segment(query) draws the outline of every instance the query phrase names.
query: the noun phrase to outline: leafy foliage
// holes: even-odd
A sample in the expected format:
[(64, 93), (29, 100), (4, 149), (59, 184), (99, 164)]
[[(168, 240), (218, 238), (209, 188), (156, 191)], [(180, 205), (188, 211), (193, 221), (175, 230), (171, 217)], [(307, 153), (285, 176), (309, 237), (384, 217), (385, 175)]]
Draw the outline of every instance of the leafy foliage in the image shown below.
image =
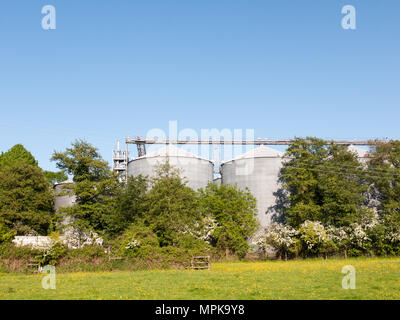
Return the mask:
[(50, 265), (56, 265), (63, 256), (65, 256), (67, 249), (63, 243), (58, 241), (56, 241), (50, 248), (38, 252), (35, 257), (35, 261), (41, 265), (41, 266)]
[(178, 245), (179, 239), (184, 235), (189, 235), (189, 238), (193, 239), (192, 232), (198, 228), (202, 221), (202, 216), (200, 210), (198, 194), (194, 190), (187, 186), (185, 181), (183, 181), (179, 174), (179, 170), (173, 167), (166, 161), (157, 168), (156, 175), (151, 181), (151, 188), (147, 194), (145, 206), (146, 212), (144, 219), (145, 224), (150, 226), (157, 235), (161, 246), (170, 246)]
[(383, 143), (375, 142), (374, 151), (370, 154), (371, 158), (369, 162), (369, 170), (371, 181), (374, 185), (376, 189), (376, 197), (379, 202), (378, 208), (382, 214), (385, 226), (392, 226), (395, 230), (400, 230), (400, 141), (388, 141), (390, 142)]
[[(52, 208), (52, 194), (48, 184), (67, 179), (67, 174), (73, 176), (74, 184), (68, 187), (77, 197), (77, 205), (60, 210), (72, 217), (72, 225), (83, 234), (94, 232), (103, 236), (119, 255), (151, 265), (156, 261), (168, 264), (176, 263), (181, 257), (186, 263), (191, 254), (210, 252), (210, 245), (216, 248), (220, 254), (231, 252), (243, 259), (249, 248), (248, 240), (254, 235), (258, 225), (256, 218), (256, 200), (248, 190), (241, 190), (236, 186), (210, 184), (204, 189), (197, 192), (188, 187), (180, 172), (167, 161), (159, 166), (154, 178), (142, 177), (130, 177), (125, 185), (121, 183), (95, 148), (84, 140), (77, 140), (64, 152), (54, 152), (52, 160), (56, 162), (60, 172), (43, 172), (31, 154), (21, 145), (16, 145), (7, 152), (0, 155), (0, 241), (6, 247), (15, 234), (47, 234), (54, 229), (55, 217)], [(395, 255), (400, 254), (400, 142), (376, 143), (367, 166), (359, 162), (357, 156), (345, 147), (316, 138), (296, 138), (287, 150), (280, 176), (282, 189), (278, 192), (280, 210), (287, 224), (274, 224), (265, 230), (262, 246), (269, 245), (276, 249), (278, 257), (314, 256), (340, 254), (355, 256), (364, 254)], [(75, 259), (61, 244), (52, 251), (40, 255), (41, 263), (55, 262), (65, 259)], [(106, 257), (99, 246), (95, 251), (101, 255), (92, 257), (90, 261), (105, 261)]]
[(274, 223), (265, 229), (265, 238), (258, 244), (262, 249), (266, 250), (266, 245), (272, 246), (279, 258), (285, 257), (285, 260), (287, 260), (289, 254), (293, 254), (297, 255), (299, 249), (297, 248), (299, 241), (296, 236), (300, 233), (297, 230), (288, 225), (278, 224)]
[(119, 255), (126, 256), (139, 256), (150, 249), (159, 247), (159, 242), (157, 236), (150, 227), (138, 224), (132, 224), (123, 234), (118, 237), (113, 246), (115, 251), (117, 251)]
[(84, 140), (77, 140), (72, 143), (71, 148), (67, 148), (65, 152), (54, 152), (51, 160), (56, 162), (57, 167), (62, 170), (66, 170), (68, 174), (73, 175), (73, 179), (75, 182), (88, 181), (100, 181), (109, 178), (110, 174), (110, 169), (106, 161), (102, 159), (101, 155), (99, 154), (98, 149), (94, 147), (89, 143)]
[(254, 233), (258, 224), (256, 218), (256, 200), (248, 190), (240, 190), (237, 186), (221, 185), (219, 186), (210, 182), (205, 189), (200, 191), (202, 208), (203, 212), (215, 219), (217, 225), (211, 237), (216, 246), (222, 250), (229, 250), (234, 253), (243, 258), (248, 251), (249, 245), (247, 241)]
[(65, 170), (61, 170), (63, 171), (56, 172), (48, 171), (44, 171), (45, 176), (51, 186), (52, 186), (56, 183), (59, 183), (64, 181), (68, 179), (68, 177), (65, 172)]
[[(296, 228), (299, 232), (298, 240), (302, 243), (301, 250), (304, 256), (339, 253), (351, 256), (366, 254), (394, 254), (400, 250), (400, 217), (399, 213), (400, 189), (399, 185), (400, 171), (400, 142), (392, 141), (385, 143), (375, 143), (375, 150), (370, 155), (368, 166), (359, 162), (356, 155), (349, 151), (345, 147), (314, 138), (297, 139), (288, 148), (286, 154), (287, 159), (283, 165), (280, 176), (282, 190), (276, 194), (281, 195), (280, 204), (287, 223)], [(280, 232), (280, 237), (285, 237), (284, 232)]]
[(4, 223), (0, 223), (0, 244), (5, 242), (9, 242), (13, 239), (16, 234), (16, 231), (14, 230), (10, 230)]
[(283, 199), (279, 199), (283, 206), (283, 211), (289, 224), (296, 227), (308, 220), (313, 221), (320, 221), (324, 224), (331, 224), (335, 226), (349, 225), (360, 220), (364, 212), (363, 207), (366, 201), (365, 193), (369, 190), (365, 175), (365, 170), (355, 154), (347, 150), (345, 146), (338, 145), (314, 138), (301, 139), (297, 137), (288, 148), (286, 152), (287, 161), (284, 162), (280, 175), (283, 190)]
[(322, 249), (323, 245), (328, 241), (328, 237), (324, 226), (320, 222), (312, 221), (305, 221), (299, 228), (299, 237), (303, 244), (304, 249), (314, 254), (318, 254)]
[(148, 187), (148, 179), (140, 175), (135, 177), (128, 177), (127, 183), (121, 186), (119, 191), (115, 197), (110, 210), (109, 209), (103, 218), (106, 228), (106, 233), (112, 237), (120, 234), (133, 223), (139, 222), (144, 218), (145, 212), (145, 204)]
[(76, 228), (86, 230), (92, 230), (100, 232), (106, 229), (106, 222), (104, 216), (107, 215), (112, 208), (113, 198), (118, 192), (119, 184), (116, 174), (112, 172), (105, 160), (103, 160), (97, 149), (87, 142), (83, 140), (78, 140), (73, 143), (71, 148), (67, 148), (65, 152), (54, 152), (51, 160), (55, 161), (58, 168), (65, 171), (72, 176), (74, 181), (73, 190), (77, 198), (77, 205), (72, 207), (64, 208), (60, 211), (67, 214), (73, 218), (72, 223)]
[(42, 170), (38, 167), (27, 162), (18, 162), (4, 166), (0, 172), (0, 221), (9, 228), (15, 230), (19, 234), (25, 234), (34, 232), (45, 235), (53, 228), (54, 219), (53, 208), (53, 197), (49, 189), (47, 181)]
[(19, 144), (15, 145), (11, 148), (11, 149), (6, 152), (1, 154), (0, 157), (0, 168), (13, 165), (17, 163), (23, 162), (33, 166), (38, 166), (38, 163), (29, 151), (26, 150), (23, 145)]

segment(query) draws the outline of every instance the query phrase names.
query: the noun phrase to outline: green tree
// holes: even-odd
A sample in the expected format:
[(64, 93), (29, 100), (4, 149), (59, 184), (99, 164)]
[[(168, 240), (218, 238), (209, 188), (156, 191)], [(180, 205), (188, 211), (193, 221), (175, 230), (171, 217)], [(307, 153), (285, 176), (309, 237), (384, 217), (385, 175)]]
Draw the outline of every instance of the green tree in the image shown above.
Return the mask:
[(0, 244), (4, 242), (11, 242), (14, 237), (17, 233), (15, 230), (12, 230), (5, 225), (5, 224), (0, 222)]
[(256, 200), (251, 194), (248, 189), (244, 190), (240, 190), (237, 186), (221, 185), (219, 186), (210, 182), (205, 189), (200, 190), (201, 200), (201, 204), (204, 214), (208, 215), (215, 219), (217, 225), (212, 235), (213, 241), (217, 248), (225, 251), (228, 250), (236, 254), (242, 259), (249, 249), (249, 245), (247, 241), (254, 233), (258, 224), (256, 218), (257, 211), (256, 206)]
[[(22, 162), (27, 163), (34, 166), (38, 166), (38, 162), (28, 150), (26, 150), (24, 146), (19, 144), (13, 146), (10, 150), (0, 155), (0, 168), (8, 166), (14, 164), (18, 162)], [(48, 171), (44, 171), (44, 174), (48, 181), (51, 186), (55, 183), (64, 181), (68, 178), (66, 174), (64, 169), (63, 171), (57, 172)]]
[(325, 225), (330, 224), (336, 226), (349, 225), (360, 220), (365, 210), (363, 206), (366, 202), (366, 194), (368, 187), (364, 167), (358, 160), (357, 155), (349, 151), (346, 147), (315, 138), (296, 138), (287, 149), (284, 162), (280, 173), (280, 179), (283, 191), (279, 192), (283, 197), (278, 201), (282, 204), (282, 210), (286, 216), (286, 220), (293, 226), (297, 227), (306, 221), (320, 221)]
[(121, 186), (121, 188), (110, 208), (104, 216), (104, 220), (106, 231), (112, 237), (122, 232), (132, 224), (137, 223), (143, 220), (145, 211), (146, 200), (148, 184), (148, 178), (140, 175), (134, 177), (132, 176), (128, 177), (127, 183)]
[(120, 185), (116, 174), (110, 168), (107, 162), (102, 158), (97, 149), (87, 142), (83, 140), (75, 140), (71, 148), (67, 148), (65, 152), (54, 152), (51, 160), (56, 162), (57, 167), (62, 170), (66, 170), (68, 174), (73, 175), (73, 191), (77, 198), (75, 207), (63, 208), (61, 211), (71, 216), (74, 226), (81, 230), (89, 230), (98, 232), (102, 232), (107, 228), (105, 216), (107, 216), (112, 208), (115, 195), (117, 195)]
[(77, 140), (72, 143), (71, 148), (67, 148), (65, 152), (54, 152), (51, 160), (56, 162), (57, 167), (62, 170), (66, 170), (68, 174), (73, 175), (74, 182), (87, 181), (97, 182), (102, 180), (109, 179), (112, 174), (108, 164), (101, 156), (97, 148), (93, 147), (91, 144), (84, 140)]
[(49, 189), (47, 180), (42, 170), (35, 165), (23, 161), (7, 165), (0, 170), (0, 223), (3, 223), (7, 228), (16, 230), (20, 235), (34, 231), (40, 234), (45, 235), (52, 230), (54, 221), (53, 204), (53, 196)]
[(385, 225), (397, 233), (400, 229), (400, 141), (390, 141), (386, 142), (373, 142), (374, 146), (374, 150), (370, 154), (370, 160), (368, 166), (369, 172), (374, 188), (375, 193), (374, 196), (378, 202), (377, 208), (381, 214)]
[(51, 186), (52, 186), (56, 183), (59, 183), (64, 181), (68, 179), (68, 177), (64, 169), (63, 171), (56, 172), (48, 171), (44, 171), (44, 173), (50, 185)]
[(144, 217), (145, 224), (150, 226), (157, 235), (161, 246), (186, 246), (191, 242), (195, 242), (195, 234), (196, 229), (201, 228), (202, 216), (200, 211), (198, 195), (194, 190), (187, 186), (185, 181), (181, 178), (177, 169), (172, 167), (167, 160), (156, 169), (156, 175), (151, 181), (151, 188), (146, 197), (146, 213)]
[(23, 145), (19, 144), (15, 145), (11, 148), (11, 149), (6, 152), (1, 154), (0, 157), (0, 168), (3, 167), (12, 165), (18, 162), (24, 162), (34, 166), (38, 166), (38, 163), (29, 151), (25, 149)]

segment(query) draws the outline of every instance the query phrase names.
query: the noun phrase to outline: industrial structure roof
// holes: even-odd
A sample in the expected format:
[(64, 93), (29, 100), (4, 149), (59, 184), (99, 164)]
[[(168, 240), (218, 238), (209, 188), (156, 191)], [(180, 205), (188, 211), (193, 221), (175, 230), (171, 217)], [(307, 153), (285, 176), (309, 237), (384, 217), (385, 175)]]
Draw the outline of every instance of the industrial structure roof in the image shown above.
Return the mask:
[(148, 153), (144, 156), (137, 158), (138, 159), (144, 158), (165, 157), (180, 157), (193, 158), (205, 160), (210, 161), (209, 159), (202, 158), (188, 151), (181, 148), (176, 147), (175, 145), (170, 144), (168, 145), (163, 147), (152, 152)]
[(230, 160), (222, 162), (224, 163), (236, 160), (244, 159), (257, 158), (279, 158), (283, 157), (284, 153), (280, 151), (273, 149), (263, 145), (260, 145), (260, 146), (247, 152), (236, 157)]
[(352, 152), (357, 154), (359, 158), (363, 158), (368, 156), (368, 150), (362, 149), (353, 145), (350, 145), (348, 148), (348, 150)]

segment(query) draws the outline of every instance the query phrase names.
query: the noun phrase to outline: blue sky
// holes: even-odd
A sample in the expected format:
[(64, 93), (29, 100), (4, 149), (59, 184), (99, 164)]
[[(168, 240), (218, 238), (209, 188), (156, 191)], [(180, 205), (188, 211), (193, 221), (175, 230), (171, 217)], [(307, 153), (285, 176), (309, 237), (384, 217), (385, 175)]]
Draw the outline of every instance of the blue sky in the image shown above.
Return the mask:
[[(117, 140), (128, 136), (145, 135), (152, 128), (168, 129), (169, 120), (177, 120), (179, 129), (190, 128), (199, 131), (204, 128), (254, 129), (256, 137), (287, 138), (310, 135), (325, 138), (400, 138), (399, 124), (400, 88), (400, 1), (396, 0), (302, 0), (229, 0), (116, 0), (112, 1), (76, 0), (2, 0), (0, 6), (0, 151), (5, 151), (17, 143), (22, 143), (31, 151), (44, 169), (54, 169), (55, 165), (48, 160), (54, 150), (64, 150), (75, 138), (84, 138), (99, 148), (104, 158), (111, 161), (111, 152)], [(341, 26), (341, 8), (348, 4), (355, 6), (357, 13), (357, 30), (344, 30)], [(45, 31), (41, 27), (42, 7), (49, 4), (56, 8), (57, 29)]]

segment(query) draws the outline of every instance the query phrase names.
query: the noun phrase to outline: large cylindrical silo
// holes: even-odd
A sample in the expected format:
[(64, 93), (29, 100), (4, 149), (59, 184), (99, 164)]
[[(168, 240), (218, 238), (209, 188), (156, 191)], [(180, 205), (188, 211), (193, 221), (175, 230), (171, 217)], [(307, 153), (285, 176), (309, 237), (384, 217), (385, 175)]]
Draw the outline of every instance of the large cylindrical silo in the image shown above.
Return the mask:
[[(68, 180), (63, 182), (55, 184), (54, 187), (55, 198), (54, 205), (54, 210), (57, 212), (61, 208), (74, 206), (76, 202), (76, 195), (74, 194), (73, 187), (74, 182), (72, 180)], [(65, 216), (61, 224), (64, 225), (68, 224), (71, 220), (69, 216)]]
[(131, 160), (128, 164), (128, 176), (136, 176), (140, 175), (154, 177), (155, 175), (155, 170), (158, 165), (165, 163), (168, 158), (170, 164), (180, 170), (182, 178), (186, 178), (189, 187), (195, 190), (201, 188), (205, 188), (209, 181), (213, 181), (213, 163), (209, 160), (201, 158), (185, 150), (172, 145), (168, 145), (144, 156)]
[(365, 164), (368, 162), (369, 158), (369, 151), (358, 147), (353, 146), (355, 145), (350, 145), (348, 148), (348, 150), (354, 153), (358, 156), (359, 161), (364, 164)]
[(261, 146), (238, 157), (223, 163), (220, 168), (222, 180), (222, 184), (228, 184), (233, 185), (236, 183), (240, 189), (248, 188), (257, 201), (258, 219), (262, 227), (268, 226), (271, 222), (271, 217), (275, 211), (272, 209), (276, 204), (276, 198), (274, 194), (278, 189), (278, 177), (282, 164), (282, 159), (283, 153), (277, 150), (272, 149), (265, 146)]
[(68, 180), (63, 182), (55, 184), (54, 187), (55, 194), (54, 209), (56, 211), (63, 207), (69, 207), (73, 206), (76, 202), (76, 196), (73, 192), (72, 184), (73, 186), (74, 182), (71, 180)]

